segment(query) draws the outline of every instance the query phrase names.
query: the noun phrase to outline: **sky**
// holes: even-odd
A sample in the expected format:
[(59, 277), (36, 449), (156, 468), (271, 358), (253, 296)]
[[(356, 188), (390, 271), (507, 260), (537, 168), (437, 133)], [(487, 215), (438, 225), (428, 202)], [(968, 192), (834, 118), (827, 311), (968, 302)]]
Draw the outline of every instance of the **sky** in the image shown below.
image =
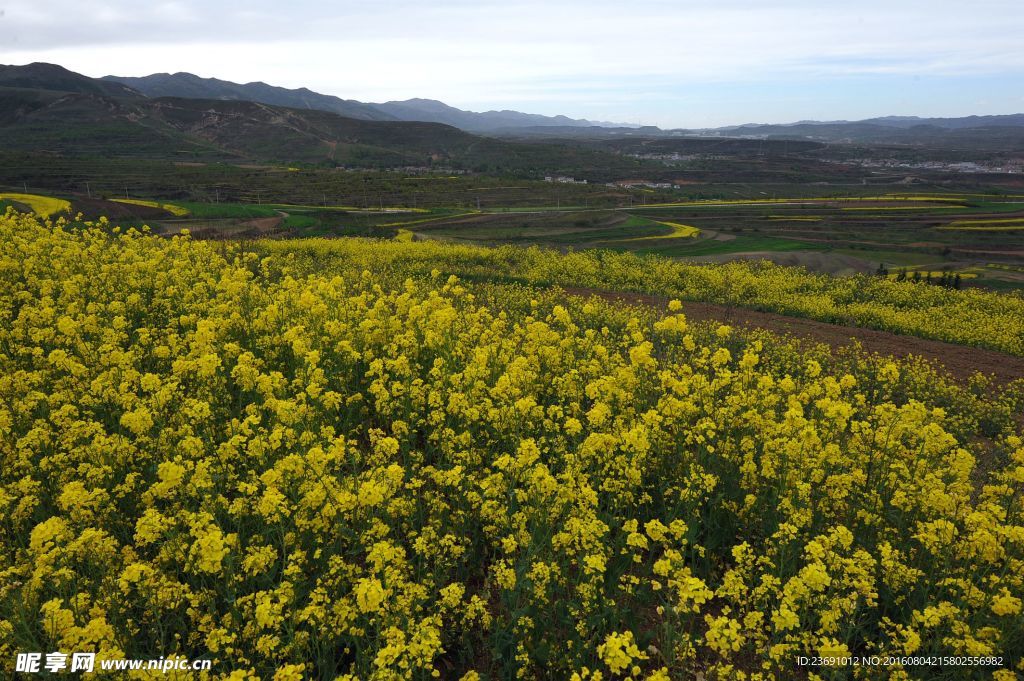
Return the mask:
[(957, 116), (1024, 112), (1024, 6), (1020, 0), (928, 1), (871, 0), (843, 4), (832, 0), (510, 0), (394, 1), (252, 0), (242, 3), (219, 0), (153, 0), (0, 0), (0, 64), (54, 63), (89, 76), (133, 76), (182, 71), (239, 82), (261, 81), (289, 88), (303, 87), (348, 99), (377, 102), (423, 96), (474, 111), (504, 109), (635, 124), (693, 128), (806, 120), (854, 120), (884, 115)]

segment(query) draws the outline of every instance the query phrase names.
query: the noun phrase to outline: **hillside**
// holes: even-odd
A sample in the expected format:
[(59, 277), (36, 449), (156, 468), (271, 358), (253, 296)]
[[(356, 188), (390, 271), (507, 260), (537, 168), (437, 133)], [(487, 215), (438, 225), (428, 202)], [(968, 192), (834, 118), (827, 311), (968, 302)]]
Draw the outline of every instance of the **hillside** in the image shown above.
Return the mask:
[(311, 91), (307, 88), (291, 89), (273, 86), (260, 82), (241, 84), (214, 78), (203, 78), (190, 73), (179, 72), (174, 74), (160, 73), (142, 77), (104, 76), (99, 82), (120, 84), (138, 91), (149, 97), (173, 97), (230, 100), (243, 100), (293, 108), (322, 110), (361, 120), (393, 120), (442, 123), (468, 131), (486, 133), (510, 128), (549, 127), (553, 126), (576, 127), (589, 127), (609, 124), (573, 119), (563, 116), (546, 116), (509, 110), (476, 112), (459, 109), (435, 100), (419, 98), (375, 104), (343, 99)]
[(586, 129), (605, 126), (610, 124), (573, 119), (562, 115), (554, 116), (546, 116), (509, 110), (478, 112), (468, 111), (456, 108), (435, 100), (416, 98), (403, 101), (393, 101), (372, 105), (378, 109), (387, 113), (400, 120), (421, 120), (448, 124), (468, 131), (484, 133), (498, 132), (506, 129), (535, 128), (557, 128)]
[(149, 97), (169, 97), (250, 101), (291, 108), (327, 111), (351, 118), (365, 120), (401, 120), (371, 105), (318, 93), (305, 88), (291, 89), (273, 86), (260, 82), (240, 84), (213, 78), (202, 78), (190, 73), (179, 72), (174, 74), (160, 73), (142, 77), (104, 76), (99, 82), (119, 84), (130, 87)]
[(123, 99), (93, 94), (50, 94), (45, 91), (4, 89), (0, 117), (7, 150), (42, 149), (66, 154), (103, 153), (116, 156), (193, 155), (261, 160), (382, 164), (387, 165), (418, 164), (456, 159), (480, 139), (447, 126), (421, 123), (361, 121), (321, 111), (289, 109), (250, 102), (175, 98)]
[(433, 167), (538, 175), (582, 171), (598, 174), (630, 170), (638, 162), (614, 154), (565, 145), (515, 143), (477, 136), (439, 123), (358, 120), (323, 111), (271, 106), (254, 102), (176, 98), (114, 97), (91, 93), (72, 93), (8, 87), (0, 89), (0, 131), (7, 152), (25, 151), (94, 156), (325, 164), (366, 168)]
[(142, 93), (124, 84), (95, 79), (73, 72), (58, 65), (37, 62), (23, 66), (0, 65), (0, 87), (13, 88), (118, 97), (143, 97)]
[(999, 116), (973, 116), (958, 118), (887, 117), (856, 121), (832, 121), (828, 122), (806, 121), (790, 124), (751, 124), (704, 130), (674, 131), (681, 134), (718, 137), (734, 137), (766, 139), (810, 140), (828, 142), (872, 144), (902, 144), (953, 149), (968, 148), (983, 150), (1024, 150), (1024, 113)]

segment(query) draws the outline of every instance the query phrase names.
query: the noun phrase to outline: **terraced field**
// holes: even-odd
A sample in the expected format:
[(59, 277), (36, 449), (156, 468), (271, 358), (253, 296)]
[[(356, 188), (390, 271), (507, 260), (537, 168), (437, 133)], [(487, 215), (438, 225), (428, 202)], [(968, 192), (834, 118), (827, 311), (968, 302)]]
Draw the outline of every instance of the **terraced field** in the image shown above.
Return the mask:
[[(974, 285), (1024, 286), (1024, 279), (1009, 270), (985, 269), (986, 263), (1024, 263), (1018, 225), (1024, 220), (1024, 197), (889, 195), (877, 197), (756, 199), (729, 201), (693, 201), (608, 210), (584, 210), (486, 211), (409, 227), (419, 238), (487, 245), (526, 243), (565, 248), (608, 248), (714, 262), (738, 259), (768, 259), (782, 264), (801, 265), (824, 273), (874, 272), (877, 268), (959, 272)], [(672, 225), (686, 225), (688, 236), (684, 240)]]
[(176, 234), (186, 229), (201, 239), (326, 236), (362, 236), (439, 241), (477, 245), (542, 245), (560, 249), (611, 249), (706, 262), (764, 259), (830, 274), (920, 272), (959, 273), (962, 285), (1024, 290), (1024, 244), (1024, 196), (892, 194), (870, 196), (757, 198), (729, 200), (693, 200), (614, 208), (504, 206), (488, 209), (453, 207), (429, 209), (383, 203), (371, 209), (348, 205), (276, 203), (209, 203), (140, 198), (102, 200), (73, 196), (64, 197), (5, 193), (0, 196), (17, 207), (48, 215), (59, 210), (81, 212), (89, 219), (103, 214), (127, 224), (148, 225), (157, 233)]

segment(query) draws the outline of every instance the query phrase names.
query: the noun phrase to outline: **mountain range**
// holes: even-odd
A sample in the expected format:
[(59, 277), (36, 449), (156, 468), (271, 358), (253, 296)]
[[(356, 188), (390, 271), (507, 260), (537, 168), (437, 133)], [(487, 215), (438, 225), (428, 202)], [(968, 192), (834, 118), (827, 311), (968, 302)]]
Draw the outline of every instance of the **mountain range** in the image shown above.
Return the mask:
[(1024, 114), (1010, 114), (953, 118), (928, 118), (909, 116), (892, 116), (853, 121), (805, 121), (789, 124), (750, 124), (711, 129), (680, 131), (674, 133), (700, 137), (747, 138), (773, 140), (803, 140), (832, 143), (879, 144), (890, 144), (936, 148), (1012, 152), (1017, 153), (1024, 152)]
[(130, 86), (104, 79), (94, 79), (48, 63), (0, 67), (0, 151), (71, 155), (171, 159), (182, 162), (307, 163), (366, 168), (428, 167), (529, 175), (564, 174), (588, 170), (595, 176), (631, 171), (638, 162), (610, 152), (568, 144), (509, 141), (490, 136), (480, 136), (444, 123), (356, 118), (309, 107), (295, 108), (246, 100), (187, 97), (150, 97)]
[(99, 81), (127, 86), (149, 97), (175, 97), (250, 101), (291, 108), (322, 110), (361, 120), (413, 121), (443, 123), (471, 132), (490, 133), (513, 128), (555, 126), (585, 127), (596, 126), (610, 126), (614, 124), (572, 119), (562, 115), (552, 117), (509, 110), (478, 112), (462, 110), (435, 100), (419, 98), (381, 103), (365, 103), (317, 93), (305, 88), (289, 89), (258, 82), (240, 84), (213, 78), (202, 78), (190, 73), (179, 72), (174, 74), (160, 73), (142, 77), (105, 76)]
[(380, 167), (436, 165), (478, 169), (507, 170), (529, 168), (532, 173), (598, 167), (608, 169), (622, 166), (622, 157), (599, 145), (579, 144), (572, 140), (619, 140), (681, 137), (768, 139), (845, 143), (892, 144), (1024, 153), (1024, 114), (954, 118), (883, 117), (859, 121), (802, 121), (791, 124), (758, 124), (694, 130), (622, 127), (559, 116), (543, 116), (513, 111), (467, 112), (434, 100), (420, 99), (375, 104), (343, 99), (305, 89), (287, 89), (260, 83), (239, 84), (185, 73), (157, 74), (140, 78), (91, 78), (54, 64), (36, 63), (23, 66), (0, 66), (0, 132), (6, 149), (43, 150), (65, 153), (108, 154), (294, 161)]

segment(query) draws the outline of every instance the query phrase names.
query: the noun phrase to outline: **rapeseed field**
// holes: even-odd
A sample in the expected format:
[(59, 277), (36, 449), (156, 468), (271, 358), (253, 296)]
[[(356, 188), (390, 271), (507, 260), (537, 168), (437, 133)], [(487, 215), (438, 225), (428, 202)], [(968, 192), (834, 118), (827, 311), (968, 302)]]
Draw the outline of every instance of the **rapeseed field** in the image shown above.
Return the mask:
[[(583, 255), (510, 255), (514, 252), (360, 241), (331, 244), (212, 244), (118, 229), (105, 222), (71, 225), (8, 212), (0, 225), (0, 660), (23, 650), (93, 650), (104, 656), (213, 658), (212, 679), (639, 679), (1017, 678), (1024, 666), (1024, 442), (1019, 419), (1020, 385), (1001, 394), (950, 387), (916, 364), (864, 357), (844, 364), (771, 338), (690, 324), (674, 299), (659, 316), (591, 300), (558, 297), (521, 284), (484, 285), (453, 273), (505, 264), (509, 273), (556, 271), (588, 283), (600, 275)], [(955, 319), (985, 318), (972, 304), (1013, 312), (1018, 301), (916, 288)], [(699, 296), (702, 277), (725, 277), (741, 296), (759, 270), (736, 268), (684, 278), (666, 264), (651, 280)], [(912, 284), (878, 281), (876, 318), (923, 325), (923, 318), (887, 312)], [(893, 657), (886, 667), (800, 667), (799, 658), (837, 658), (852, 655)], [(975, 664), (941, 669), (912, 661), (930, 656), (965, 656)], [(977, 338), (1019, 352), (1011, 336), (984, 325)], [(864, 292), (842, 304), (867, 316), (872, 302)], [(607, 277), (630, 278), (626, 259)], [(795, 285), (771, 268), (764, 281)], [(953, 328), (932, 315), (937, 334)]]

